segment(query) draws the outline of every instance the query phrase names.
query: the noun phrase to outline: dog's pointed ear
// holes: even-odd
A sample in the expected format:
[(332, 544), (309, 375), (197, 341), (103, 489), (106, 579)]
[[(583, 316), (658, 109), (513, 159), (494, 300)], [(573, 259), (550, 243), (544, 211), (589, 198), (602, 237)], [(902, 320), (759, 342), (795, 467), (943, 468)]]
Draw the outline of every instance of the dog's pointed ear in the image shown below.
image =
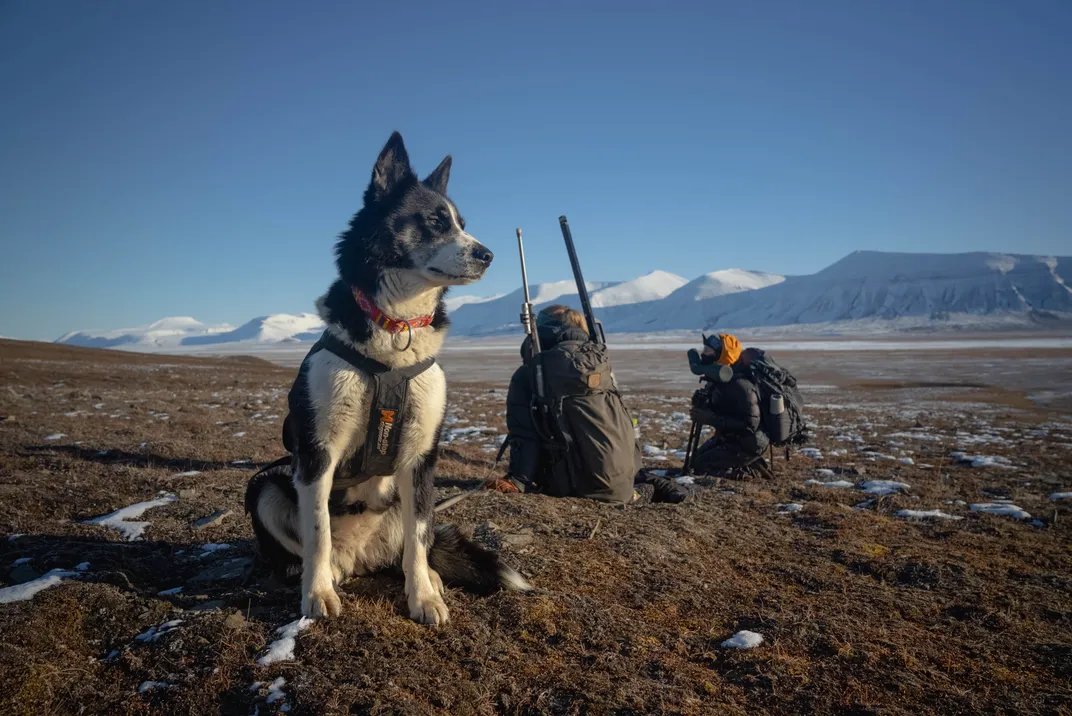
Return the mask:
[(408, 177), (414, 176), (402, 137), (399, 132), (395, 131), (381, 151), (373, 169), (369, 190), (366, 194), (366, 198), (380, 199), (390, 194)]
[(447, 155), (438, 166), (423, 182), (424, 185), (446, 196), (452, 160), (451, 155)]

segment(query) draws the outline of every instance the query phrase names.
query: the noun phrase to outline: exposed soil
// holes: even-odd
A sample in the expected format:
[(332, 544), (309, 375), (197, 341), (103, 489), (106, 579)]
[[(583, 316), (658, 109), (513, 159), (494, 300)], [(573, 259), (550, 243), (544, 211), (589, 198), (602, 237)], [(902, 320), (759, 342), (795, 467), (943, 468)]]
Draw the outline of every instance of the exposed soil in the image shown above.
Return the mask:
[[(241, 497), (254, 467), (278, 458), (287, 391), (296, 371), (253, 358), (174, 358), (0, 340), (0, 588), (28, 581), (57, 568), (74, 572), (29, 600), (0, 605), (0, 714), (320, 714), (580, 714), (597, 713), (1072, 714), (1072, 500), (1050, 500), (1051, 493), (1072, 491), (1072, 415), (1039, 407), (1021, 392), (974, 372), (931, 380), (867, 375), (816, 377), (783, 360), (802, 380), (821, 459), (798, 452), (775, 460), (775, 480), (711, 481), (692, 504), (616, 508), (582, 500), (480, 493), (441, 513), (501, 552), (537, 586), (535, 595), (450, 593), (451, 622), (436, 630), (409, 621), (399, 577), (388, 573), (345, 585), (343, 617), (314, 625), (299, 636), (294, 660), (257, 666), (276, 630), (298, 618), (299, 592), (275, 583), (255, 555)], [(441, 497), (473, 485), (489, 471), (504, 424), (505, 385), (454, 382), (438, 476)], [(688, 388), (633, 382), (627, 395), (655, 467), (672, 467), (687, 432)], [(126, 542), (117, 530), (84, 521), (162, 495), (177, 497), (138, 518), (149, 524), (139, 541)], [(724, 649), (721, 643), (743, 628), (763, 635), (763, 645), (749, 650)], [(1014, 504), (1031, 514), (1025, 520), (970, 510), (975, 503)], [(877, 478), (910, 485), (881, 497), (857, 488)], [(902, 510), (943, 511), (959, 519), (903, 519), (894, 513)], [(223, 509), (232, 514), (204, 528), (192, 524)], [(135, 637), (177, 619), (155, 639)], [(851, 489), (804, 484), (847, 480)]]

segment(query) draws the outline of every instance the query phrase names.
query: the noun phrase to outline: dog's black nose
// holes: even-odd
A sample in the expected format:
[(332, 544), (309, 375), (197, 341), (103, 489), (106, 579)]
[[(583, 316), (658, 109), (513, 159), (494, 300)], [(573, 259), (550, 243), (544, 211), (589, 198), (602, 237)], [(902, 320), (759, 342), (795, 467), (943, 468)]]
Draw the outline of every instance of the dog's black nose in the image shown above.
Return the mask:
[(489, 266), (495, 255), (488, 249), (482, 245), (478, 245), (472, 249), (471, 254), (475, 260)]

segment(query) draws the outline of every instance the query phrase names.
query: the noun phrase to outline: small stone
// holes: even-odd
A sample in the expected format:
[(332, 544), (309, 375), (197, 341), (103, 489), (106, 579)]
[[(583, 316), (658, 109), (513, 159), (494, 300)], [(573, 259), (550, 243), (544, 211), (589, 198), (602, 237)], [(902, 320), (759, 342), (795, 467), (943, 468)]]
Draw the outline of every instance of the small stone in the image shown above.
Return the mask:
[(252, 567), (252, 560), (248, 558), (235, 558), (211, 568), (202, 571), (190, 581), (194, 583), (209, 583), (231, 581), (239, 581), (245, 578)]
[(527, 534), (502, 534), (502, 541), (505, 543), (517, 547), (529, 545), (535, 539), (531, 532)]
[(220, 610), (224, 605), (224, 601), (220, 600), (212, 600), (201, 603), (190, 611), (204, 612)]
[(224, 621), (224, 626), (230, 629), (237, 629), (241, 628), (245, 625), (246, 620), (242, 613), (238, 611), (235, 611), (228, 616)]
[(192, 527), (200, 529), (212, 525), (217, 524), (233, 514), (230, 509), (221, 509), (207, 516), (200, 518), (192, 523)]

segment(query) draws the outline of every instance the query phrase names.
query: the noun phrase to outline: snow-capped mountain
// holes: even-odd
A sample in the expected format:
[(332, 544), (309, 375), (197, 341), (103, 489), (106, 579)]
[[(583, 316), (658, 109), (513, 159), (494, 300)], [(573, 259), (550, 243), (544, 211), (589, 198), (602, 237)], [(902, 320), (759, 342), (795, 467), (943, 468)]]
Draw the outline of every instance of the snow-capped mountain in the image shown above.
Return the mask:
[[(601, 320), (606, 316), (620, 314), (625, 307), (666, 297), (687, 282), (684, 278), (664, 271), (654, 271), (635, 279), (623, 282), (585, 282), (593, 307), (598, 307)], [(524, 293), (520, 288), (511, 293), (488, 302), (464, 305), (451, 314), (452, 335), (487, 335), (520, 331), (519, 315)], [(554, 302), (580, 308), (576, 284), (572, 279), (554, 282), (530, 285), (530, 299), (536, 308)]]
[[(814, 275), (790, 277), (737, 269), (716, 271), (691, 280), (658, 270), (627, 282), (588, 282), (594, 310), (608, 332), (637, 333), (677, 330), (735, 329), (814, 324), (831, 325), (867, 324), (867, 331), (931, 327), (1045, 325), (1072, 319), (1072, 289), (1064, 277), (1072, 278), (1072, 258), (990, 253), (944, 254), (905, 254), (857, 251)], [(261, 316), (237, 328), (227, 325), (207, 325), (188, 317), (168, 318), (139, 328), (110, 331), (78, 331), (62, 336), (57, 342), (93, 347), (163, 350), (203, 346), (276, 344), (317, 339), (324, 326), (314, 313)], [(520, 288), (510, 294), (486, 298), (459, 296), (451, 299), (452, 336), (480, 336), (521, 332), (519, 314), (524, 294)], [(580, 307), (574, 282), (567, 280), (529, 286), (535, 308), (554, 302)]]
[(673, 302), (686, 304), (690, 301), (697, 301), (718, 296), (763, 288), (783, 282), (786, 278), (780, 275), (739, 269), (728, 269), (708, 273), (689, 282), (679, 290), (674, 292)]
[(463, 305), (475, 303), (485, 303), (499, 298), (504, 294), (498, 294), (488, 297), (484, 297), (473, 295), (464, 295), (454, 296), (449, 294), (444, 300), (447, 311), (452, 312)]
[(1072, 277), (1072, 258), (982, 253), (954, 254), (903, 254), (863, 251), (854, 253), (814, 275), (792, 277), (755, 290), (694, 300), (679, 300), (689, 285), (660, 301), (634, 305), (629, 315), (603, 318), (608, 330), (627, 332), (684, 329), (744, 328), (927, 316), (937, 327), (953, 315), (982, 316), (1009, 314), (1021, 316), (1025, 324), (1047, 320), (1049, 316), (1072, 313), (1072, 292), (1063, 277)]
[(179, 346), (184, 339), (208, 337), (230, 331), (234, 328), (228, 324), (211, 325), (202, 323), (191, 317), (168, 317), (148, 325), (132, 328), (100, 331), (94, 330), (74, 331), (59, 338), (54, 342), (88, 347), (160, 349)]
[(231, 331), (186, 337), (181, 341), (181, 345), (187, 346), (242, 342), (275, 343), (286, 341), (314, 341), (323, 333), (324, 323), (317, 314), (309, 313), (299, 314), (276, 314), (256, 318)]
[(636, 279), (609, 286), (596, 292), (590, 296), (593, 308), (599, 308), (626, 305), (661, 299), (688, 283), (687, 279), (672, 273), (659, 270), (655, 270)]
[(227, 324), (208, 325), (189, 317), (175, 317), (162, 319), (147, 326), (109, 331), (77, 331), (66, 334), (54, 342), (87, 347), (123, 348), (134, 350), (161, 350), (192, 346), (204, 346), (231, 343), (270, 343), (317, 340), (323, 329), (323, 323), (315, 313), (278, 314), (256, 318), (237, 328)]

